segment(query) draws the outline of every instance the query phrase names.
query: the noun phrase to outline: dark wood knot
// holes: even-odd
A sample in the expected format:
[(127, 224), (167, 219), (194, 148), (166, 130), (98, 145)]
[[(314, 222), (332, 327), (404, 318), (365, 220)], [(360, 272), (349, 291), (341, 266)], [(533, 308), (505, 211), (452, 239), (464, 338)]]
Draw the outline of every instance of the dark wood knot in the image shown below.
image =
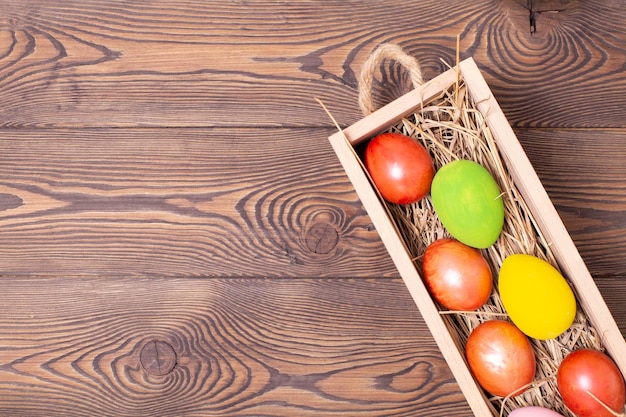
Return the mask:
[(177, 363), (177, 356), (172, 346), (165, 342), (156, 340), (148, 342), (141, 350), (140, 355), (140, 363), (146, 372), (154, 376), (163, 376), (168, 374), (173, 370)]
[(308, 231), (306, 235), (306, 243), (307, 247), (311, 252), (319, 254), (325, 254), (330, 252), (337, 244), (339, 239), (339, 235), (337, 229), (332, 225), (325, 222), (315, 223)]
[(23, 204), (23, 200), (19, 197), (15, 195), (3, 193), (0, 193), (0, 211), (14, 209), (19, 207)]

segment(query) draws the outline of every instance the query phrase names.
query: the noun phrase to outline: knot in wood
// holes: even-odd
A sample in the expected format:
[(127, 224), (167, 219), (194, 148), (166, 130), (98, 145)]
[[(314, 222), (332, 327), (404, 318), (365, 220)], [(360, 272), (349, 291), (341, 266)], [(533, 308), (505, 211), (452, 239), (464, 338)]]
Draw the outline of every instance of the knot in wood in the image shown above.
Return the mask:
[(338, 232), (334, 226), (328, 223), (324, 222), (314, 224), (308, 231), (306, 235), (306, 243), (307, 247), (311, 252), (319, 254), (324, 254), (328, 253), (337, 245), (339, 238)]
[(23, 205), (23, 200), (19, 197), (15, 195), (3, 193), (0, 193), (0, 211), (8, 210), (17, 208)]
[(140, 363), (146, 372), (154, 376), (163, 376), (168, 374), (175, 368), (177, 361), (177, 357), (175, 352), (171, 345), (162, 341), (154, 340), (149, 342), (141, 349), (140, 356)]

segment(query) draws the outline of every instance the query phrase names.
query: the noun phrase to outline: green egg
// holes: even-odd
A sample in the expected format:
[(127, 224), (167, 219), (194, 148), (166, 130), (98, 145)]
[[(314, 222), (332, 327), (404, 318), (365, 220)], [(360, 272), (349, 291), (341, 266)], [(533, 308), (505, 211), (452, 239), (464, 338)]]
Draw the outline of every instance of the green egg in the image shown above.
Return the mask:
[(435, 211), (441, 222), (446, 229), (453, 237), (469, 246), (477, 248), (486, 248), (494, 244), (501, 233), (504, 222), (504, 205), (500, 190), (492, 175), (481, 165), (471, 160), (456, 160), (441, 167), (434, 177), (431, 188), (431, 196)]

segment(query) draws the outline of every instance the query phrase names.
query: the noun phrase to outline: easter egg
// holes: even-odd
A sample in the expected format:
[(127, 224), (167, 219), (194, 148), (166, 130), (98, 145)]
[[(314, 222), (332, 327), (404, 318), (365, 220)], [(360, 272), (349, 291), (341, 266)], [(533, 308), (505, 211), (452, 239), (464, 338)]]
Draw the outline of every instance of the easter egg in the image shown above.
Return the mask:
[(445, 165), (438, 170), (433, 179), (431, 187), (431, 197), (436, 214), (447, 231), (455, 238), (465, 244), (477, 248), (486, 248), (494, 244), (501, 232), (504, 222), (504, 206), (499, 187), (493, 177), (482, 165), (470, 160), (456, 160)]
[(610, 357), (599, 351), (591, 349), (578, 349), (568, 354), (559, 366), (557, 374), (557, 384), (558, 390), (566, 406), (579, 417), (607, 417), (618, 416), (624, 409), (624, 404), (626, 400), (626, 385), (619, 369)]
[(376, 136), (367, 145), (364, 156), (364, 161), (366, 168), (376, 187), (384, 199), (392, 203), (401, 204), (411, 204), (421, 199), (429, 193), (435, 170), (432, 158), (426, 148), (411, 137), (398, 133), (387, 132)]
[(514, 254), (505, 258), (500, 269), (498, 281), (499, 292), (504, 307), (510, 318), (517, 327), (528, 336), (536, 339), (545, 340), (555, 338), (570, 327), (574, 320), (576, 313), (576, 301), (572, 290), (560, 272), (549, 263), (537, 257), (526, 254)]
[(563, 415), (549, 409), (541, 407), (535, 406), (526, 406), (528, 407), (523, 407), (513, 410), (509, 415), (509, 417), (563, 417)]
[(482, 306), (490, 298), (492, 291), (492, 272), (489, 264), (478, 249), (470, 247), (454, 239), (446, 238), (441, 238), (429, 244), (424, 253), (422, 264), (423, 279), (430, 293), (436, 301), (444, 307), (451, 310), (474, 310)]
[(465, 346), (465, 353), (469, 368), (481, 387), (493, 395), (504, 397), (509, 396), (516, 396), (525, 391), (534, 378), (536, 367), (535, 355), (529, 339), (513, 324), (507, 321), (494, 319), (486, 321), (480, 324), (470, 333)]

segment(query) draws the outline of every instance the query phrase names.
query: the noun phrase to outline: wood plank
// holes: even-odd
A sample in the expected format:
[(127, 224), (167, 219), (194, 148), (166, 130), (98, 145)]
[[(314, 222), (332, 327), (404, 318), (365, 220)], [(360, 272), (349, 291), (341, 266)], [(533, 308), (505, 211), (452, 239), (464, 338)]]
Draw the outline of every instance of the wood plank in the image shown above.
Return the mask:
[[(337, 133), (329, 137), (330, 142), (376, 228), (384, 244), (413, 299), (451, 370), (474, 415), (493, 415), (495, 410), (490, 406), (484, 391), (478, 385), (467, 365), (462, 350), (461, 342), (455, 333), (450, 331), (446, 318), (440, 315), (438, 308), (421, 278), (407, 244), (401, 237), (397, 226), (390, 217), (388, 208), (381, 204), (380, 197), (372, 186), (371, 180), (366, 174), (353, 146), (371, 132), (384, 131), (401, 119), (402, 113), (413, 107), (407, 106), (411, 96), (416, 103), (413, 91), (408, 96), (404, 96), (399, 105), (394, 107), (401, 113), (390, 112), (381, 114), (373, 113), (357, 124), (347, 129), (345, 135)], [(417, 97), (430, 95), (421, 89), (416, 89)], [(443, 83), (447, 88), (453, 81), (446, 75), (441, 75), (449, 82)], [(385, 111), (389, 106), (385, 106), (381, 111)], [(424, 86), (425, 91), (430, 86)]]
[(0, 247), (0, 271), (5, 274), (88, 274), (102, 276), (132, 275), (219, 276), (364, 276), (395, 274), (390, 260), (326, 139), (330, 129), (229, 129), (207, 130), (198, 129), (26, 130), (5, 131), (0, 129), (0, 228), (4, 242)]
[[(529, 12), (522, 1), (431, 2), (398, 0), (358, 2), (281, 1), (132, 2), (4, 0), (0, 19), (0, 320), (0, 412), (4, 416), (126, 415), (130, 416), (283, 415), (363, 415), (468, 416), (468, 407), (326, 139), (334, 129), (313, 97), (321, 97), (344, 127), (358, 120), (356, 76), (368, 54), (381, 42), (393, 41), (421, 60), (426, 80), (442, 72), (454, 60), (456, 34), (461, 34), (461, 57), (474, 56), (515, 130), (585, 260), (621, 330), (626, 335), (624, 201), (626, 128), (626, 11), (623, 0), (536, 0), (535, 7), (554, 12), (536, 14), (536, 33), (529, 33)], [(390, 100), (407, 82), (395, 66), (382, 76), (389, 82), (380, 94)], [(167, 373), (168, 344), (177, 356), (173, 370)]]
[[(533, 1), (536, 19), (536, 33), (531, 33), (529, 26), (530, 14), (522, 2), (515, 0), (506, 0), (501, 3), (501, 15), (490, 21), (481, 20), (480, 29), (475, 30), (486, 38), (477, 36), (465, 52), (473, 55), (509, 121), (518, 127), (624, 127), (626, 98), (620, 93), (621, 97), (609, 95), (605, 100), (602, 92), (609, 88), (624, 92), (626, 80), (623, 76), (626, 65), (626, 12), (623, 1), (577, 1), (543, 0)], [(612, 117), (618, 117), (620, 121), (611, 121)]]
[(280, 2), (261, 1), (249, 2), (214, 1), (210, 3), (154, 1), (144, 5), (70, 0), (60, 4), (42, 0), (5, 2), (0, 22), (0, 126), (40, 127), (113, 126), (330, 126), (329, 121), (312, 97), (322, 97), (342, 124), (348, 126), (362, 117), (357, 109), (357, 75), (368, 54), (381, 42), (394, 42), (421, 60), (426, 80), (446, 69), (441, 60), (454, 63), (457, 34), (461, 34), (462, 58), (474, 56), (509, 120), (516, 126), (601, 127), (624, 127), (626, 122), (626, 80), (623, 76), (626, 63), (626, 11), (621, 0), (537, 2), (537, 7), (554, 5), (556, 12), (537, 14), (537, 33), (529, 32), (529, 12), (520, 1), (434, 2), (393, 0), (361, 2), (326, 1), (322, 10), (316, 1)]
[(594, 277), (597, 285), (601, 291), (605, 302), (611, 311), (613, 316), (616, 320), (622, 334), (626, 337), (626, 287), (624, 284), (624, 274), (618, 274), (610, 276), (598, 276)]
[(566, 129), (517, 129), (516, 133), (544, 186), (549, 194), (578, 249), (593, 275), (620, 277), (626, 279), (626, 233), (626, 130)]
[[(270, 280), (213, 279), (209, 280), (123, 278), (107, 280), (81, 278), (27, 279), (6, 276), (0, 283), (0, 305), (12, 307), (0, 309), (0, 408), (5, 415), (85, 416), (89, 415), (144, 416), (268, 415), (303, 416), (334, 415), (368, 416), (397, 415), (429, 416), (442, 413), (459, 417), (471, 414), (468, 407), (400, 279), (345, 280), (333, 279)], [(175, 367), (164, 375), (150, 375), (145, 369), (147, 351), (141, 362), (143, 348), (157, 342), (166, 342), (176, 353)], [(163, 364), (166, 352), (161, 350)]]
[[(4, 242), (0, 248), (0, 269), (5, 275), (41, 274), (117, 276), (123, 275), (230, 276), (399, 276), (327, 140), (331, 129), (166, 129), (20, 130), (2, 129), (0, 135), (0, 228)], [(593, 276), (625, 276), (626, 260), (622, 255), (626, 246), (624, 186), (626, 179), (623, 162), (626, 151), (625, 130), (569, 130), (519, 129), (515, 131)]]

